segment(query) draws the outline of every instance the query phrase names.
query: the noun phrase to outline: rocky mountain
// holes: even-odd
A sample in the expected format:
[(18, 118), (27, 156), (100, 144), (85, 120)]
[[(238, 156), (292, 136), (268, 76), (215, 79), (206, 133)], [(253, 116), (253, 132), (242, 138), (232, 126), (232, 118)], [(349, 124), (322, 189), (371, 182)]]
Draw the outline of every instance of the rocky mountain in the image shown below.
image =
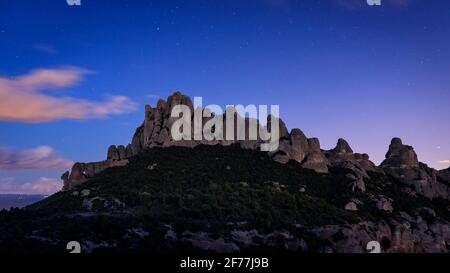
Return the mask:
[[(334, 149), (322, 150), (318, 138), (309, 138), (299, 129), (288, 130), (283, 121), (279, 119), (280, 143), (277, 150), (266, 152), (258, 150), (263, 140), (195, 140), (173, 141), (169, 129), (173, 123), (170, 113), (175, 105), (184, 104), (194, 111), (191, 99), (177, 91), (165, 101), (160, 99), (156, 107), (146, 106), (144, 122), (136, 130), (130, 144), (109, 147), (105, 161), (90, 163), (76, 163), (71, 170), (63, 175), (64, 187), (62, 191), (22, 210), (2, 211), (0, 215), (0, 252), (63, 252), (68, 241), (79, 240), (85, 252), (193, 252), (200, 251), (224, 253), (266, 251), (287, 252), (365, 252), (368, 241), (379, 241), (384, 252), (450, 252), (450, 188), (449, 170), (437, 171), (420, 162), (413, 148), (403, 144), (399, 138), (393, 138), (383, 163), (376, 167), (367, 154), (355, 153), (346, 140), (339, 139)], [(246, 127), (251, 121), (233, 114), (236, 119), (242, 118)], [(271, 120), (269, 116), (267, 126), (270, 131)]]
[(450, 166), (448, 169), (442, 170), (438, 172), (438, 176), (439, 176), (444, 180), (450, 181)]
[[(414, 190), (411, 194), (419, 193), (429, 198), (439, 197), (450, 199), (450, 180), (446, 171), (438, 172), (419, 161), (413, 147), (403, 144), (400, 138), (393, 138), (385, 159), (379, 167), (369, 160), (370, 155), (355, 153), (345, 139), (339, 139), (335, 148), (328, 151), (321, 150), (319, 138), (308, 138), (299, 128), (294, 128), (289, 132), (284, 122), (279, 118), (280, 143), (278, 149), (269, 153), (270, 157), (275, 161), (285, 164), (291, 160), (297, 161), (304, 168), (311, 169), (319, 173), (328, 173), (330, 166), (345, 168), (351, 170), (354, 174), (354, 188), (365, 192), (364, 178), (368, 178), (367, 171), (380, 172), (390, 175), (408, 185), (413, 186)], [(126, 146), (121, 145), (117, 146), (113, 145), (108, 148), (106, 161), (90, 163), (76, 163), (71, 171), (61, 175), (64, 182), (64, 189), (69, 189), (85, 181), (106, 169), (112, 167), (124, 166), (128, 163), (128, 159), (148, 148), (177, 146), (182, 147), (194, 147), (198, 145), (228, 145), (237, 144), (244, 149), (258, 150), (263, 141), (259, 139), (255, 141), (249, 140), (219, 140), (209, 141), (205, 140), (175, 141), (171, 138), (170, 128), (174, 121), (170, 116), (173, 107), (180, 104), (188, 106), (192, 114), (191, 119), (194, 123), (194, 111), (205, 111), (205, 109), (195, 109), (191, 99), (179, 92), (175, 92), (165, 100), (160, 99), (155, 107), (145, 106), (144, 122), (137, 128), (130, 144)], [(245, 126), (248, 131), (249, 118), (243, 118), (235, 114), (234, 130), (236, 131), (237, 119), (245, 119)], [(270, 128), (270, 118), (268, 118), (268, 125)], [(227, 118), (225, 113), (223, 120)]]
[[(167, 101), (160, 99), (155, 107), (145, 106), (144, 122), (137, 129), (130, 143), (126, 147), (121, 145), (117, 146), (113, 145), (108, 150), (106, 161), (90, 163), (78, 163), (74, 165), (71, 171), (63, 174), (62, 178), (65, 184), (64, 189), (69, 189), (74, 186), (84, 182), (89, 178), (109, 167), (122, 166), (127, 164), (129, 158), (140, 153), (144, 149), (156, 147), (168, 147), (172, 146), (189, 147), (194, 147), (198, 145), (230, 145), (238, 143), (244, 149), (258, 149), (263, 141), (258, 138), (258, 140), (222, 140), (206, 141), (208, 140), (174, 141), (171, 136), (170, 129), (174, 121), (170, 116), (173, 107), (182, 104), (187, 106), (191, 109), (191, 113), (194, 113), (193, 103), (190, 98), (178, 92), (168, 97)], [(329, 162), (321, 151), (318, 138), (307, 138), (300, 129), (293, 129), (290, 134), (281, 118), (279, 121), (280, 131), (280, 141), (279, 148), (276, 152), (271, 152), (270, 156), (276, 161), (283, 163), (287, 162), (291, 159), (301, 163), (304, 168), (312, 169), (320, 173), (327, 173)], [(236, 132), (239, 119), (243, 119), (247, 130), (249, 126), (249, 118), (242, 118), (235, 112), (235, 118), (234, 129)], [(205, 111), (205, 109), (195, 109), (195, 111)], [(223, 120), (228, 119), (225, 113)], [(270, 126), (270, 117), (267, 118)], [(193, 123), (194, 114), (191, 118)]]
[(438, 171), (429, 167), (425, 164), (418, 161), (418, 158), (414, 150), (411, 146), (403, 145), (401, 139), (395, 137), (390, 144), (388, 153), (386, 154), (386, 158), (382, 163), (380, 167), (388, 174), (398, 179), (404, 183), (413, 187), (414, 191), (410, 194), (421, 194), (431, 199), (437, 197), (448, 199), (450, 198), (450, 185), (449, 180), (441, 176), (438, 176)]

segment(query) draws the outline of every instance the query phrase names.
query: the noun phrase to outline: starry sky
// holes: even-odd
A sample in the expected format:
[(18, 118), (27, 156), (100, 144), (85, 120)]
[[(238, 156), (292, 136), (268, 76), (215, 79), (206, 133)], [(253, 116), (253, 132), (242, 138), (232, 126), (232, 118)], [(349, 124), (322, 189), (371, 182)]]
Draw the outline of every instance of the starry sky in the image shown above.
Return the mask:
[(382, 161), (392, 137), (401, 137), (404, 143), (414, 146), (420, 160), (437, 169), (447, 168), (450, 164), (450, 76), (450, 0), (382, 0), (382, 6), (368, 6), (365, 0), (197, 0), (171, 1), (81, 0), (81, 6), (69, 6), (65, 0), (0, 0), (0, 193), (53, 193), (63, 185), (58, 177), (74, 163), (104, 160), (109, 144), (127, 144), (143, 119), (143, 107), (178, 90), (190, 96), (202, 96), (204, 104), (275, 104), (280, 105), (280, 115), (289, 128), (301, 128), (308, 137), (319, 137), (323, 149), (332, 149), (340, 137), (345, 138), (356, 152), (368, 153), (376, 165)]

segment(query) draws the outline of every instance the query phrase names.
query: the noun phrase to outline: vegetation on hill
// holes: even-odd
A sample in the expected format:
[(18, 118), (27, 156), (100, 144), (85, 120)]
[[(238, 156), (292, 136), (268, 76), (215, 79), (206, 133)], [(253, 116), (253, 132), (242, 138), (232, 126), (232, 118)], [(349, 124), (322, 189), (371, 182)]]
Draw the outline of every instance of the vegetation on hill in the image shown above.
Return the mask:
[[(255, 230), (266, 233), (276, 230), (284, 230), (314, 240), (305, 230), (314, 227), (332, 224), (350, 224), (368, 220), (394, 217), (398, 211), (413, 212), (423, 207), (431, 208), (444, 219), (449, 220), (447, 209), (449, 202), (442, 200), (430, 200), (418, 197), (413, 200), (400, 189), (404, 187), (392, 178), (378, 173), (370, 173), (371, 178), (366, 181), (367, 192), (352, 192), (347, 176), (350, 170), (335, 168), (328, 174), (318, 174), (302, 167), (293, 161), (283, 165), (271, 160), (266, 153), (241, 149), (237, 146), (199, 146), (195, 148), (170, 147), (149, 149), (132, 158), (127, 166), (107, 169), (87, 182), (71, 190), (57, 193), (24, 209), (0, 212), (0, 251), (12, 249), (43, 252), (65, 249), (63, 243), (72, 240), (115, 241), (116, 250), (127, 249), (133, 244), (132, 235), (126, 235), (133, 229), (149, 230), (153, 235), (144, 238), (139, 247), (147, 250), (160, 249), (168, 226), (180, 233), (187, 230), (208, 232), (218, 235), (227, 234), (238, 226), (245, 230)], [(395, 200), (393, 215), (376, 209), (370, 198), (380, 194)], [(362, 203), (358, 211), (348, 211), (343, 208), (348, 202), (356, 198)]]

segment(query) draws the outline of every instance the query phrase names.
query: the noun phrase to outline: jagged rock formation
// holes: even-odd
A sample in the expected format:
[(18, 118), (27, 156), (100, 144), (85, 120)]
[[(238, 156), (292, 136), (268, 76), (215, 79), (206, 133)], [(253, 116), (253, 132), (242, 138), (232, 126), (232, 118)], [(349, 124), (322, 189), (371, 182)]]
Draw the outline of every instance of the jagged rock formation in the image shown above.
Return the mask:
[(280, 142), (278, 150), (270, 154), (275, 161), (282, 163), (286, 163), (290, 160), (294, 160), (302, 164), (302, 167), (314, 170), (319, 173), (328, 173), (328, 161), (320, 150), (320, 141), (316, 138), (307, 138), (301, 130), (297, 128), (293, 129), (289, 135), (286, 127), (282, 121), (280, 121), (280, 133)]
[(385, 172), (406, 184), (414, 187), (414, 191), (431, 199), (437, 197), (448, 199), (450, 198), (450, 185), (449, 180), (438, 179), (438, 172), (419, 161), (417, 155), (414, 150), (413, 147), (403, 144), (400, 138), (393, 138), (385, 159), (380, 166)]
[[(76, 163), (73, 167), (71, 172), (63, 174), (64, 186), (65, 190), (84, 182), (89, 178), (109, 167), (120, 166), (127, 164), (129, 158), (148, 148), (177, 146), (188, 147), (194, 147), (198, 145), (229, 145), (237, 143), (244, 149), (259, 149), (263, 142), (258, 134), (257, 140), (251, 140), (249, 136), (249, 130), (252, 119), (248, 118), (244, 118), (235, 112), (231, 111), (234, 116), (234, 135), (237, 136), (238, 126), (241, 121), (245, 129), (245, 136), (244, 140), (206, 140), (203, 135), (202, 140), (182, 140), (177, 141), (173, 140), (170, 131), (173, 123), (176, 119), (171, 117), (172, 109), (177, 105), (186, 105), (191, 111), (192, 116), (190, 118), (193, 125), (195, 117), (193, 104), (190, 98), (178, 92), (176, 92), (168, 97), (167, 101), (160, 99), (155, 108), (148, 105), (145, 106), (145, 116), (143, 124), (137, 128), (130, 144), (126, 146), (111, 146), (108, 150), (106, 161), (90, 163)], [(278, 119), (279, 125), (279, 145), (278, 150), (268, 153), (274, 160), (281, 163), (286, 163), (290, 160), (294, 160), (301, 163), (304, 168), (312, 169), (320, 173), (327, 173), (329, 162), (321, 151), (318, 138), (307, 138), (300, 129), (293, 129), (290, 134), (282, 119)], [(272, 116), (267, 117), (267, 131), (271, 131)], [(201, 113), (209, 110), (198, 108), (194, 110)], [(203, 117), (203, 124), (212, 119)], [(255, 121), (257, 129), (261, 128), (259, 122)], [(226, 136), (226, 126), (223, 127), (223, 135)], [(194, 128), (192, 128), (191, 137), (194, 139)], [(222, 117), (224, 121), (228, 118), (226, 113)]]
[[(174, 141), (171, 137), (170, 128), (174, 121), (170, 114), (174, 106), (181, 104), (188, 106), (193, 114), (194, 111), (192, 102), (190, 98), (177, 92), (167, 98), (167, 102), (163, 100), (159, 100), (156, 108), (146, 105), (146, 110), (145, 119), (143, 125), (137, 129), (131, 144), (131, 148), (133, 155), (146, 148), (160, 146), (164, 147), (173, 146), (193, 147), (200, 144), (207, 145), (227, 145), (239, 143), (242, 148), (247, 149), (258, 149), (263, 142), (258, 135), (258, 140), (250, 140), (248, 133), (250, 126), (250, 118), (244, 118), (245, 134), (245, 140), (209, 140)], [(282, 120), (278, 119), (279, 125), (280, 141), (278, 150), (270, 153), (270, 156), (276, 161), (283, 163), (287, 163), (290, 159), (295, 160), (301, 163), (303, 167), (324, 173), (328, 172), (327, 161), (320, 150), (320, 144), (317, 138), (308, 139), (300, 129), (293, 129), (290, 135), (286, 126)], [(234, 112), (234, 135), (237, 136), (237, 129), (238, 119), (244, 119)], [(271, 130), (271, 115), (267, 119), (268, 132)], [(212, 118), (203, 118), (203, 124), (204, 124)], [(223, 131), (224, 136), (227, 134), (225, 125)], [(256, 122), (257, 129), (261, 126), (257, 120)], [(205, 111), (202, 109), (195, 109), (195, 111)], [(225, 113), (223, 120), (228, 119)], [(191, 116), (192, 122), (195, 116)]]
[(111, 145), (108, 150), (107, 156), (107, 160), (110, 161), (118, 161), (125, 160), (130, 157), (132, 156), (131, 150), (130, 149), (126, 149), (123, 145), (120, 145), (116, 147), (115, 145)]
[(450, 181), (450, 167), (447, 169), (441, 170), (438, 172), (438, 176), (443, 179), (447, 181)]
[(105, 161), (86, 163), (75, 163), (72, 168), (71, 172), (68, 171), (61, 176), (61, 178), (64, 182), (63, 190), (67, 190), (85, 182), (90, 178), (106, 169), (113, 167), (117, 167), (124, 166), (128, 163), (128, 159), (117, 160), (115, 159), (109, 159)]
[(389, 147), (389, 149), (386, 155), (386, 158), (381, 165), (381, 167), (389, 167), (408, 168), (412, 168), (419, 167), (419, 163), (418, 158), (413, 148), (413, 147), (407, 145), (403, 145), (401, 138), (393, 138)]
[(352, 190), (358, 189), (363, 192), (365, 191), (365, 186), (364, 179), (369, 177), (367, 171), (372, 171), (379, 172), (380, 170), (376, 167), (374, 163), (369, 160), (369, 156), (366, 154), (355, 154), (350, 146), (347, 141), (343, 139), (339, 139), (337, 144), (335, 148), (328, 151), (324, 151), (324, 153), (329, 162), (331, 166), (339, 167), (351, 170), (355, 174), (351, 177), (353, 181)]
[[(298, 128), (293, 129), (289, 132), (285, 124), (281, 119), (277, 119), (279, 126), (279, 144), (277, 150), (267, 153), (273, 160), (284, 164), (292, 160), (299, 162), (303, 168), (311, 169), (319, 173), (329, 173), (329, 167), (337, 167), (351, 170), (348, 176), (352, 181), (352, 191), (358, 190), (363, 192), (366, 190), (365, 179), (369, 178), (368, 172), (386, 173), (409, 185), (414, 187), (416, 193), (422, 194), (429, 198), (441, 197), (446, 199), (450, 198), (450, 179), (449, 170), (439, 172), (418, 161), (417, 155), (411, 146), (403, 145), (399, 138), (393, 138), (385, 159), (379, 168), (369, 160), (369, 156), (365, 154), (354, 153), (347, 141), (340, 138), (335, 148), (327, 151), (321, 150), (319, 139), (315, 138), (309, 138)], [(129, 158), (148, 148), (177, 146), (193, 148), (198, 145), (224, 145), (239, 144), (242, 149), (258, 150), (264, 142), (258, 133), (257, 140), (250, 140), (249, 131), (251, 124), (255, 124), (258, 131), (263, 126), (256, 120), (241, 117), (235, 110), (230, 112), (234, 121), (234, 136), (238, 135), (238, 124), (243, 124), (245, 131), (245, 136), (243, 140), (226, 140), (226, 125), (222, 126), (224, 139), (207, 140), (207, 136), (200, 129), (200, 138), (196, 138), (194, 125), (191, 129), (191, 140), (183, 140), (175, 141), (172, 137), (171, 130), (172, 124), (178, 119), (171, 117), (172, 108), (181, 104), (187, 106), (191, 112), (191, 117), (186, 117), (195, 125), (196, 116), (201, 118), (203, 126), (213, 118), (222, 118), (225, 124), (229, 114), (228, 110), (223, 116), (202, 117), (204, 112), (210, 109), (195, 109), (191, 99), (179, 92), (175, 92), (165, 100), (160, 99), (155, 108), (146, 104), (144, 122), (135, 131), (131, 143), (126, 146), (111, 146), (108, 150), (106, 161), (90, 163), (76, 163), (73, 167), (71, 173), (67, 172), (61, 177), (64, 181), (64, 191), (84, 182), (91, 177), (107, 168), (126, 165)], [(267, 129), (263, 127), (267, 132), (271, 132), (271, 125), (274, 117), (268, 115), (267, 122)]]

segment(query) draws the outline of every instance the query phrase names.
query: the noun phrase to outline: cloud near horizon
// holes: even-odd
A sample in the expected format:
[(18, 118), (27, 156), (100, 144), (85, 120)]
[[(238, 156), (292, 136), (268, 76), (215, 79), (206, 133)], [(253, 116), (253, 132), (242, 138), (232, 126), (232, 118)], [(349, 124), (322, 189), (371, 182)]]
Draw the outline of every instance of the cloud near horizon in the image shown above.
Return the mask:
[(43, 91), (50, 89), (62, 89), (72, 87), (81, 81), (85, 75), (93, 73), (87, 70), (74, 67), (66, 67), (57, 69), (36, 69), (27, 74), (12, 78), (0, 77), (0, 121), (9, 121), (31, 123), (49, 122), (64, 119), (75, 119), (79, 120), (84, 119), (101, 118), (110, 115), (116, 115), (128, 113), (136, 109), (136, 103), (126, 96), (116, 96), (110, 97), (106, 102), (98, 102), (70, 97), (58, 97), (45, 94)]
[(57, 179), (44, 177), (39, 177), (36, 181), (30, 182), (22, 182), (10, 177), (0, 178), (0, 194), (37, 194), (48, 195), (60, 191), (63, 185), (62, 181)]
[(441, 160), (443, 161), (439, 161), (439, 163), (446, 164), (450, 164), (450, 160)]
[(0, 146), (0, 170), (13, 170), (36, 169), (68, 169), (73, 165), (73, 161), (64, 158), (57, 155), (52, 147), (46, 146), (40, 146), (35, 148), (22, 151), (16, 151), (10, 148), (4, 146)]

